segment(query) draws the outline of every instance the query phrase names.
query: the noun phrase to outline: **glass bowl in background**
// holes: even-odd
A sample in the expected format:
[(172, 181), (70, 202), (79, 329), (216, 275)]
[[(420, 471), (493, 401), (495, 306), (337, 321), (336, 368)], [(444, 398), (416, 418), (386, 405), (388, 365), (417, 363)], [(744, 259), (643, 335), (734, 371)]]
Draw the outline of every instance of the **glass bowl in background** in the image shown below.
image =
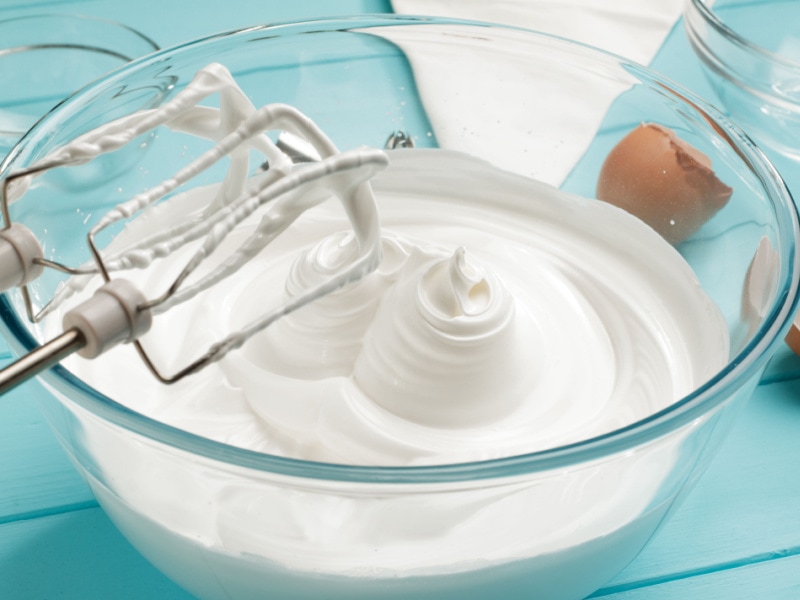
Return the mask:
[(84, 16), (49, 14), (14, 18), (0, 21), (0, 74), (3, 84), (0, 94), (0, 156), (4, 156), (33, 124), (60, 101), (102, 75), (134, 59), (159, 49), (156, 43), (141, 33), (120, 23)]
[[(341, 149), (378, 145), (399, 130), (418, 147), (461, 151), (505, 170), (593, 198), (605, 155), (626, 133), (644, 121), (665, 125), (710, 157), (717, 175), (735, 190), (727, 205), (678, 248), (724, 317), (731, 342), (730, 361), (703, 386), (658, 413), (599, 437), (531, 454), (481, 462), (427, 467), (361, 467), (310, 462), (263, 454), (214, 441), (171, 427), (107, 396), (60, 365), (41, 375), (48, 392), (40, 401), (49, 423), (114, 523), (152, 563), (199, 598), (365, 598), (585, 598), (630, 562), (700, 475), (785, 334), (798, 301), (797, 213), (784, 184), (764, 156), (738, 128), (696, 97), (645, 68), (570, 41), (514, 28), (433, 18), (365, 17), (260, 27), (211, 37), (148, 56), (99, 80), (49, 113), (8, 155), (4, 174), (31, 164), (78, 135), (140, 107), (157, 105), (180, 90), (210, 61), (224, 63), (255, 105), (289, 102), (314, 119)], [(82, 234), (111, 206), (173, 174), (200, 150), (175, 133), (162, 127), (133, 148), (150, 147), (111, 180), (93, 171), (70, 179), (41, 177), (11, 213), (43, 240), (51, 257), (76, 264), (89, 259)], [(25, 352), (40, 343), (43, 332), (26, 320), (18, 292), (0, 298), (0, 322), (13, 348)], [(35, 299), (49, 298), (66, 276), (51, 273), (32, 284)], [(225, 173), (222, 166), (194, 182), (212, 181)]]
[(729, 0), (691, 0), (686, 4), (684, 23), (692, 47), (701, 60), (708, 79), (732, 118), (764, 145), (794, 159), (800, 159), (800, 33), (796, 25), (800, 20), (800, 3), (780, 0), (763, 0), (755, 2), (740, 2)]

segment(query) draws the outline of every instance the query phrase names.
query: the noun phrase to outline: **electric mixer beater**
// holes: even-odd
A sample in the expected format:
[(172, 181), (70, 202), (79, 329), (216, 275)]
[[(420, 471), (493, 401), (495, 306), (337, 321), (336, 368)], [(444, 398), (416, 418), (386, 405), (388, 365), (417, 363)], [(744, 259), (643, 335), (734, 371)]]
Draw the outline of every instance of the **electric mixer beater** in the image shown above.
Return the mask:
[[(377, 210), (369, 179), (389, 163), (384, 151), (366, 148), (341, 153), (317, 125), (293, 107), (277, 103), (256, 109), (223, 66), (214, 63), (199, 71), (190, 84), (158, 108), (133, 113), (81, 135), (28, 168), (9, 174), (2, 183), (2, 210), (5, 226), (0, 233), (0, 288), (4, 291), (19, 285), (29, 320), (36, 324), (78, 290), (99, 279), (102, 283), (92, 297), (65, 313), (62, 334), (0, 371), (0, 394), (75, 352), (92, 359), (120, 342), (132, 342), (149, 370), (163, 383), (172, 383), (223, 357), (281, 317), (372, 272), (381, 261), (381, 236)], [(150, 329), (153, 318), (229, 278), (290, 226), (303, 213), (333, 196), (341, 201), (358, 248), (358, 255), (334, 275), (257, 318), (213, 345), (210, 349), (173, 373), (165, 374), (156, 365), (138, 339)], [(141, 135), (161, 126), (213, 140), (214, 146), (160, 184), (111, 209), (88, 232), (87, 243), (93, 262), (75, 267), (45, 258), (41, 245), (29, 228), (11, 220), (10, 204), (20, 199), (36, 177), (56, 168), (81, 165), (124, 146)], [(227, 173), (215, 196), (197, 219), (164, 228), (122, 249), (99, 248), (97, 235), (157, 204), (170, 202), (169, 194), (225, 157), (231, 158)], [(110, 276), (115, 272), (143, 268), (186, 247), (191, 249), (190, 256), (165, 292), (149, 298), (129, 280)], [(235, 228), (267, 207), (248, 237), (209, 271), (189, 280)], [(35, 310), (28, 285), (47, 268), (55, 269), (72, 276), (41, 309)], [(265, 134), (269, 131), (284, 131), (310, 146), (320, 159), (299, 164)], [(252, 177), (247, 176), (251, 150), (262, 154), (268, 167)], [(219, 108), (198, 105), (201, 100), (219, 92)]]

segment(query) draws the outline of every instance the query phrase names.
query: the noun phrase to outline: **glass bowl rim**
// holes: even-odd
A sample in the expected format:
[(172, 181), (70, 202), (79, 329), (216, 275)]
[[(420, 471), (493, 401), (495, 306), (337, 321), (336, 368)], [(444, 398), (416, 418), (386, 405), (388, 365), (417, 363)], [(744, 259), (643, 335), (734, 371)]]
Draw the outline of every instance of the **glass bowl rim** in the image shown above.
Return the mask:
[[(399, 484), (429, 484), (502, 478), (577, 465), (625, 451), (663, 436), (699, 418), (725, 402), (747, 381), (758, 374), (787, 331), (799, 302), (800, 260), (796, 250), (800, 236), (797, 209), (785, 184), (767, 158), (736, 125), (699, 97), (648, 68), (606, 51), (559, 36), (518, 27), (460, 19), (422, 16), (377, 14), (267, 24), (228, 31), (185, 42), (140, 58), (104, 76), (55, 107), (28, 132), (0, 165), (0, 174), (7, 169), (32, 135), (46, 127), (53, 115), (80, 102), (83, 95), (144, 65), (162, 61), (169, 56), (205, 44), (257, 32), (269, 31), (271, 36), (296, 35), (300, 32), (344, 30), (403, 25), (453, 25), (519, 31), (534, 40), (554, 40), (597, 59), (614, 60), (617, 67), (634, 73), (639, 80), (669, 93), (683, 104), (691, 105), (725, 136), (763, 185), (775, 210), (788, 218), (776, 220), (785, 260), (779, 280), (784, 282), (771, 306), (769, 316), (747, 344), (726, 366), (704, 385), (662, 410), (622, 428), (571, 444), (530, 453), (481, 461), (427, 466), (362, 466), (317, 462), (267, 454), (219, 442), (176, 428), (132, 410), (95, 390), (59, 364), (38, 376), (51, 388), (48, 393), (60, 392), (57, 402), (73, 402), (111, 424), (164, 445), (222, 463), (268, 473), (309, 479), (358, 483)], [(0, 327), (15, 352), (27, 352), (38, 345), (7, 295), (0, 295)]]
[[(800, 70), (800, 62), (782, 56), (752, 41), (725, 24), (714, 12), (706, 0), (689, 0), (685, 9), (687, 14), (693, 10), (710, 26), (725, 39), (742, 50), (749, 52), (762, 59), (792, 70)], [(691, 30), (693, 34), (702, 40), (704, 37), (692, 24), (690, 19), (685, 19), (685, 26)]]

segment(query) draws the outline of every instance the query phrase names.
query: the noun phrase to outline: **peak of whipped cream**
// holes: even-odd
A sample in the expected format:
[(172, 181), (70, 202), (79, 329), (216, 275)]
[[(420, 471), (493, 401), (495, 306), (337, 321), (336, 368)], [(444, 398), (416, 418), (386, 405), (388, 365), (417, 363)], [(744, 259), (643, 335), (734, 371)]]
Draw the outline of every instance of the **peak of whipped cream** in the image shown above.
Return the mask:
[(424, 276), (424, 282), (420, 289), (419, 299), (425, 306), (425, 311), (440, 315), (444, 319), (454, 319), (462, 316), (473, 317), (484, 313), (488, 308), (494, 294), (491, 286), (481, 270), (467, 260), (465, 247), (459, 246), (450, 258), (431, 267)]
[[(511, 389), (529, 380), (525, 345), (536, 340), (531, 334), (532, 322), (525, 314), (516, 310), (513, 299), (498, 278), (482, 275), (483, 270), (469, 261), (463, 248), (459, 246), (452, 255), (431, 260), (415, 269), (409, 269), (386, 295), (364, 340), (353, 374), (354, 383), (373, 402), (393, 415), (419, 425), (446, 429), (487, 425), (507, 416), (522, 402), (523, 393)], [(507, 393), (497, 394), (504, 387)]]

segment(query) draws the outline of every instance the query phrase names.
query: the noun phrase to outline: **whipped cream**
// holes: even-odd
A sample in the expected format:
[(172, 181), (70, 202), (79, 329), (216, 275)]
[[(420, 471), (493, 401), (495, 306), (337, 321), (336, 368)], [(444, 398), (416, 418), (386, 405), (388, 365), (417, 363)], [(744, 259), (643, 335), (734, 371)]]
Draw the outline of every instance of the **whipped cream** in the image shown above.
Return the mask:
[[(374, 273), (284, 317), (204, 372), (168, 388), (153, 380), (126, 347), (90, 362), (70, 358), (69, 368), (107, 396), (159, 420), (221, 442), (299, 459), (365, 465), (421, 465), (472, 461), (533, 452), (590, 438), (630, 424), (667, 407), (705, 382), (728, 361), (729, 343), (724, 319), (679, 254), (648, 226), (611, 205), (574, 196), (459, 153), (437, 150), (390, 151), (390, 166), (372, 181), (382, 223), (382, 262)], [(358, 245), (340, 205), (328, 201), (307, 212), (229, 282), (160, 316), (143, 342), (161, 364), (175, 366), (265, 312), (332, 277), (358, 255)], [(215, 199), (219, 191), (212, 186), (183, 193), (130, 223), (117, 240), (122, 246), (149, 234), (153, 224), (177, 222)], [(163, 290), (170, 270), (164, 266), (124, 273), (144, 290)], [(250, 234), (255, 224), (246, 221), (225, 242), (235, 244)]]
[[(645, 224), (612, 205), (577, 197), (454, 151), (406, 149), (388, 152), (389, 166), (371, 181), (381, 220), (382, 261), (373, 273), (280, 319), (220, 361), (169, 387), (155, 381), (129, 346), (121, 346), (92, 361), (70, 357), (66, 366), (95, 388), (136, 411), (193, 434), (256, 451), (308, 460), (363, 465), (425, 465), (473, 461), (532, 452), (597, 436), (655, 413), (702, 384), (727, 362), (730, 344), (724, 319), (677, 251)], [(158, 445), (73, 407), (100, 477), (86, 475), (106, 511), (143, 552), (189, 589), (218, 598), (257, 594), (266, 585), (281, 585), (308, 598), (320, 595), (315, 582), (378, 586), (419, 577), (424, 591), (428, 576), (463, 577), (517, 561), (520, 575), (533, 573), (543, 596), (554, 598), (584, 595), (639, 551), (669, 506), (660, 493), (697, 421), (629, 452), (568, 467), (474, 481), (398, 484), (380, 481), (336, 481), (252, 470)], [(358, 255), (350, 223), (341, 204), (330, 200), (312, 208), (231, 279), (158, 316), (142, 342), (165, 370), (182, 364), (246, 322), (331, 278)], [(142, 213), (114, 241), (128, 247), (160, 226), (195, 217), (220, 194), (211, 186), (190, 190)], [(163, 290), (173, 279), (169, 262), (123, 273), (150, 295)], [(234, 248), (259, 224), (253, 219), (242, 222), (222, 243)], [(169, 258), (180, 264), (189, 247)], [(86, 291), (64, 302), (64, 311)]]

